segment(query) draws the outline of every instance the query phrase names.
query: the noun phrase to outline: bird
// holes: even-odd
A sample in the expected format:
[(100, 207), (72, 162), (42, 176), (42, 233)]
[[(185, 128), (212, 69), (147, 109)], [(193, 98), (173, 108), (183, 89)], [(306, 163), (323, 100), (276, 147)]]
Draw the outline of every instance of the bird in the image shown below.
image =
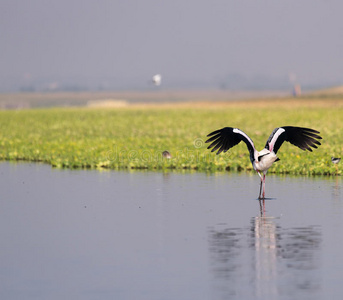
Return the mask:
[(162, 77), (160, 74), (157, 74), (152, 77), (152, 82), (153, 82), (155, 86), (157, 86), (161, 85)]
[(337, 165), (340, 161), (342, 159), (340, 158), (331, 157), (332, 164), (333, 163)]
[(208, 138), (205, 143), (211, 143), (206, 149), (212, 149), (211, 152), (217, 151), (217, 154), (224, 153), (241, 142), (242, 141), (246, 144), (250, 155), (250, 160), (255, 171), (256, 170), (261, 180), (258, 199), (265, 199), (265, 178), (268, 170), (273, 164), (275, 162), (280, 160), (276, 155), (283, 142), (287, 141), (305, 151), (306, 150), (312, 152), (312, 148), (318, 148), (321, 144), (318, 140), (322, 139), (320, 132), (309, 128), (289, 126), (282, 126), (274, 129), (268, 139), (264, 147), (261, 151), (257, 151), (251, 138), (244, 132), (238, 128), (228, 127), (213, 131), (206, 136), (211, 138)]
[(167, 159), (171, 159), (172, 157), (169, 151), (163, 151), (162, 156)]
[(336, 174), (338, 174), (338, 163), (340, 162), (341, 158), (339, 158), (331, 157), (331, 160), (334, 165), (335, 165), (336, 169)]

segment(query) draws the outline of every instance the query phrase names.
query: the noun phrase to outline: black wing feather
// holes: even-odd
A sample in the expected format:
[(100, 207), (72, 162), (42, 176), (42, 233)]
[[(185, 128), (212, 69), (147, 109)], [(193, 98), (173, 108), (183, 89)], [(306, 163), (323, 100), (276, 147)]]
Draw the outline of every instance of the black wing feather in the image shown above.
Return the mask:
[(265, 148), (270, 150), (270, 144), (273, 140), (274, 136), (280, 128), (286, 130), (280, 134), (277, 138), (272, 149), (276, 154), (279, 149), (283, 143), (285, 141), (289, 142), (294, 145), (305, 151), (306, 150), (312, 152), (312, 148), (317, 148), (321, 144), (318, 140), (323, 138), (318, 134), (321, 132), (308, 128), (288, 126), (279, 127), (274, 129), (267, 142)]
[(214, 131), (206, 136), (210, 137), (205, 143), (213, 142), (208, 146), (207, 150), (208, 149), (214, 148), (210, 151), (213, 152), (217, 151), (216, 155), (222, 152), (226, 152), (231, 148), (238, 144), (242, 139), (241, 136), (233, 132), (234, 128), (228, 127), (226, 127), (219, 130)]
[(217, 151), (216, 155), (222, 152), (227, 152), (231, 148), (239, 144), (243, 140), (246, 144), (250, 154), (250, 160), (253, 161), (254, 159), (254, 153), (255, 149), (252, 140), (243, 132), (241, 130), (230, 127), (224, 127), (224, 128), (214, 131), (208, 135), (209, 139), (205, 143), (212, 142), (208, 147), (208, 149), (214, 148), (210, 151), (213, 152)]

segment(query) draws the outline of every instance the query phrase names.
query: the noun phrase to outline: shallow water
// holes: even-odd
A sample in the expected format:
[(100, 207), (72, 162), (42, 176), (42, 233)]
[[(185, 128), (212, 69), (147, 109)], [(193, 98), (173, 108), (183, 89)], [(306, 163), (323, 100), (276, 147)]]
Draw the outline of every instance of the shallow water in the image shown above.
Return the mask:
[(266, 195), (272, 199), (265, 201), (265, 209), (261, 217), (260, 203), (256, 200), (259, 189), (258, 175), (234, 174), (229, 173), (208, 175), (199, 173), (188, 174), (143, 172), (111, 172), (56, 170), (45, 165), (0, 163), (0, 299), (9, 299), (194, 299), (339, 299), (343, 293), (343, 237), (341, 230), (343, 223), (343, 194), (341, 177), (293, 177), (267, 176)]

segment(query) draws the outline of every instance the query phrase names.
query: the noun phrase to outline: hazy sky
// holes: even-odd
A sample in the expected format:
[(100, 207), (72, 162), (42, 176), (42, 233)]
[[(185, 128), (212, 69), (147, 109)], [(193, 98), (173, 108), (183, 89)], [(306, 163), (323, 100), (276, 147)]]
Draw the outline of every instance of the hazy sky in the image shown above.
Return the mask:
[(248, 76), (287, 77), (290, 72), (296, 74), (298, 81), (306, 84), (317, 83), (343, 83), (343, 0), (161, 0), (60, 0), (56, 1), (36, 0), (0, 0), (0, 92), (32, 82), (57, 82), (125, 87), (132, 86), (143, 87), (154, 74), (161, 72), (164, 84), (181, 85), (185, 83), (215, 84), (227, 76), (236, 73)]

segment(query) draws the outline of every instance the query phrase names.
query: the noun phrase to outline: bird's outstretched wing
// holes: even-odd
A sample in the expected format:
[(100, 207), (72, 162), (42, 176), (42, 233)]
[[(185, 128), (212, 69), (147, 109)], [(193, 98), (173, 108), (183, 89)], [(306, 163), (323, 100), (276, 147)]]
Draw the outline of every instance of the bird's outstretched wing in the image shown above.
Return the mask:
[(318, 140), (323, 138), (317, 134), (321, 132), (308, 128), (288, 126), (284, 126), (280, 127), (274, 129), (267, 141), (265, 148), (272, 151), (276, 154), (279, 149), (284, 141), (287, 141), (303, 150), (308, 150), (312, 152), (312, 148), (317, 148), (321, 144)]
[(249, 136), (239, 129), (230, 127), (227, 127), (214, 131), (207, 135), (209, 138), (206, 143), (212, 142), (207, 149), (213, 148), (211, 152), (217, 151), (217, 154), (228, 151), (231, 148), (243, 141), (245, 142), (247, 146), (250, 153), (250, 156), (254, 157), (254, 153), (255, 149), (253, 141), (251, 140)]

